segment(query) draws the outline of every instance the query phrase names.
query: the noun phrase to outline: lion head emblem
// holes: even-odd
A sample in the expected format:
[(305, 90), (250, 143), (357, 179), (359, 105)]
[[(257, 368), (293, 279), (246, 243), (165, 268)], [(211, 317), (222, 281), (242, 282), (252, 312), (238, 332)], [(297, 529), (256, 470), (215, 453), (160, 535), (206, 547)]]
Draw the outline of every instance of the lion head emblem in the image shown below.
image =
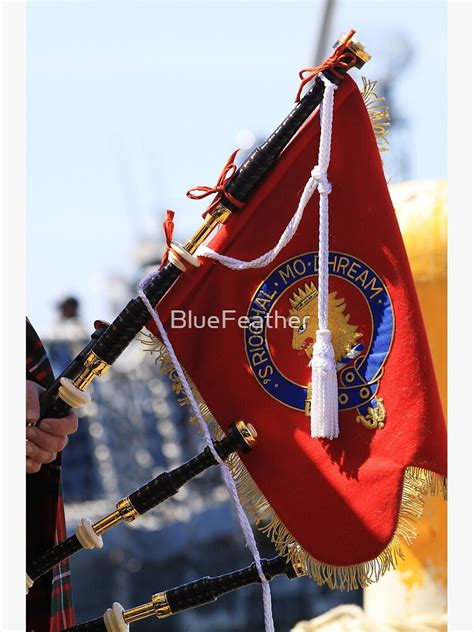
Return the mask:
[[(293, 327), (292, 348), (300, 353), (304, 353), (312, 359), (313, 345), (318, 327), (318, 291), (312, 281), (299, 288), (289, 300), (290, 304), (289, 314), (298, 319)], [(337, 292), (331, 292), (329, 296), (328, 304), (329, 310), (329, 327), (337, 363), (343, 359), (350, 354), (363, 334), (357, 332), (357, 326), (349, 323), (350, 314), (345, 314), (346, 307), (345, 298), (337, 298)]]

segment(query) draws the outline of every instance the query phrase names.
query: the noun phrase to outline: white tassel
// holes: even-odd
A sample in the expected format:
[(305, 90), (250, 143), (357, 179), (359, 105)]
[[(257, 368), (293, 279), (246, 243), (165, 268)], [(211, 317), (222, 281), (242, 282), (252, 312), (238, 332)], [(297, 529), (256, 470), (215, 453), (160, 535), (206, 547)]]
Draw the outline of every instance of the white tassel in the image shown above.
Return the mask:
[(335, 355), (331, 340), (331, 331), (326, 329), (316, 331), (316, 341), (313, 346), (313, 356), (311, 361), (312, 373), (311, 418), (311, 437), (333, 439), (339, 436), (338, 414), (338, 391)]
[(336, 87), (323, 75), (319, 75), (326, 86), (320, 110), (321, 130), (318, 163), (312, 172), (312, 176), (318, 183), (318, 190), (320, 194), (319, 213), (319, 261), (318, 284), (318, 325), (311, 363), (312, 370), (311, 401), (311, 438), (336, 439), (339, 435), (338, 416), (338, 399), (337, 370), (334, 350), (331, 340), (331, 333), (328, 327), (329, 317), (328, 301), (329, 291), (329, 198), (332, 188), (327, 176), (330, 159), (334, 94)]

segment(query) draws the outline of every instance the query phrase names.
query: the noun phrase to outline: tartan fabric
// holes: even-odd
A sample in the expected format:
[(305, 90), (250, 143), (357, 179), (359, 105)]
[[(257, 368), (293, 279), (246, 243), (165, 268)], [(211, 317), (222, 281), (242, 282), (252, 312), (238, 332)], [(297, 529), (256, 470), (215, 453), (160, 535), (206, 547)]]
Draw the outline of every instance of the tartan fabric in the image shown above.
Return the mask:
[[(33, 559), (39, 553), (53, 546), (66, 538), (66, 534), (61, 484), (61, 452), (55, 461), (49, 464), (43, 465), (38, 473), (27, 475), (26, 506), (27, 559)], [(38, 580), (30, 590), (26, 603), (26, 614), (27, 632), (58, 632), (75, 624), (69, 566), (67, 559)], [(26, 378), (48, 388), (54, 380), (52, 369), (41, 341), (28, 319), (26, 319)]]

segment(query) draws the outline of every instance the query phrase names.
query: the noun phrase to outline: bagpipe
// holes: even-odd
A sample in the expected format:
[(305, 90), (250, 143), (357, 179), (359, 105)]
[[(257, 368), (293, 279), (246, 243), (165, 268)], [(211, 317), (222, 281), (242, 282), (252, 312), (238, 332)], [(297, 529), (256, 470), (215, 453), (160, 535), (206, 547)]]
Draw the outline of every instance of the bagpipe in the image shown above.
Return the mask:
[[(129, 623), (152, 616), (162, 619), (186, 610), (208, 604), (216, 600), (220, 596), (237, 589), (255, 583), (260, 583), (261, 579), (255, 563), (247, 567), (224, 575), (213, 577), (204, 577), (196, 581), (153, 595), (150, 602), (125, 610), (117, 601), (105, 612), (104, 616), (67, 629), (68, 632), (127, 632)], [(304, 567), (300, 564), (290, 562), (279, 556), (268, 560), (262, 558), (261, 562), (263, 572), (267, 581), (271, 581), (275, 576), (284, 575), (291, 579), (306, 575)]]
[[(211, 204), (206, 214), (204, 223), (184, 246), (171, 242), (167, 262), (146, 287), (145, 293), (149, 301), (155, 305), (159, 302), (181, 275), (196, 263), (193, 255), (219, 225), (227, 224), (235, 213), (243, 211), (244, 204), (269, 172), (283, 149), (321, 102), (324, 90), (323, 82), (316, 77), (313, 86), (295, 106), (291, 112), (263, 144), (256, 148), (225, 185), (222, 198), (217, 205)], [(105, 374), (120, 355), (134, 339), (149, 319), (149, 314), (140, 297), (130, 301), (110, 325), (97, 320), (91, 341), (77, 356), (44, 394), (41, 400), (41, 417), (63, 417), (72, 408), (83, 405), (90, 399), (85, 390), (94, 379)], [(363, 44), (352, 38), (353, 31), (342, 37), (335, 45), (336, 51), (323, 74), (337, 86), (341, 81), (351, 67), (361, 68), (370, 58)]]
[[(75, 534), (34, 560), (32, 564), (27, 566), (27, 589), (31, 587), (33, 583), (57, 564), (71, 556), (82, 549), (102, 548), (103, 543), (101, 535), (122, 522), (131, 522), (177, 493), (181, 487), (217, 462), (208, 446), (201, 453), (182, 465), (169, 472), (162, 473), (126, 497), (118, 501), (114, 511), (93, 524), (86, 518), (82, 519), (81, 523), (77, 528)], [(231, 453), (238, 450), (244, 453), (250, 451), (256, 442), (257, 434), (252, 425), (239, 421), (232, 425), (227, 436), (219, 441), (214, 442), (214, 448), (221, 459), (226, 460)]]
[[(70, 629), (126, 631), (130, 622), (152, 615), (163, 617), (213, 601), (220, 595), (251, 583), (265, 583), (284, 573), (290, 578), (306, 575), (331, 588), (352, 589), (376, 581), (400, 556), (400, 538), (409, 542), (417, 535), (412, 522), (421, 515), (425, 493), (445, 493), (445, 438), (444, 423), (412, 279), (384, 177), (372, 123), (357, 86), (346, 75), (351, 68), (361, 68), (371, 58), (351, 30), (336, 42), (334, 52), (320, 67), (300, 72), (302, 83), (293, 110), (262, 145), (256, 148), (238, 169), (230, 158), (215, 188), (197, 187), (198, 191), (217, 193), (205, 214), (204, 223), (184, 246), (169, 239), (166, 260), (110, 325), (97, 320), (91, 340), (41, 397), (41, 417), (59, 417), (90, 400), (85, 390), (94, 379), (104, 374), (145, 325), (162, 340), (183, 382), (192, 381), (192, 389), (185, 392), (197, 408), (225, 434), (191, 461), (150, 481), (116, 504), (116, 510), (94, 524), (84, 518), (72, 537), (27, 564), (27, 587), (58, 563), (83, 548), (102, 547), (102, 535), (116, 524), (132, 521), (176, 493), (181, 486), (214, 464), (227, 463), (241, 502), (275, 545), (279, 556), (220, 577), (203, 579), (154, 595), (151, 602), (126, 611), (117, 603), (101, 618)], [(150, 307), (159, 305), (162, 320), (168, 324), (173, 305), (191, 307), (204, 316), (232, 304), (238, 313), (260, 318), (260, 326), (228, 330), (209, 328), (204, 342), (196, 340), (194, 347), (173, 333), (168, 338), (159, 319), (150, 317)], [(286, 316), (295, 320), (290, 330), (276, 333), (267, 326), (271, 317), (283, 304)], [(220, 227), (210, 244), (220, 253), (202, 266), (203, 244)], [(328, 194), (339, 212), (328, 229)], [(383, 245), (376, 244), (371, 228), (384, 227)], [(337, 422), (322, 430), (321, 418), (329, 412)], [(255, 260), (245, 263), (235, 257), (244, 251)], [(302, 97), (301, 88), (312, 79), (314, 83)], [(318, 164), (314, 167), (314, 146), (319, 144)], [(281, 234), (276, 247), (259, 256)], [(240, 272), (231, 279), (224, 265)], [(198, 366), (205, 355), (206, 370)], [(313, 248), (319, 231), (319, 248)]]

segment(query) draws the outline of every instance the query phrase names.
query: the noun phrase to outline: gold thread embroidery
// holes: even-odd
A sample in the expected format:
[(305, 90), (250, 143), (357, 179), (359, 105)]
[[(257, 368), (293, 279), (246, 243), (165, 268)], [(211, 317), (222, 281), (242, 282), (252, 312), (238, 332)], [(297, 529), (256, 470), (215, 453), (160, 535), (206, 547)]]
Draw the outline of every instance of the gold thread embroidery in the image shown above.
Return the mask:
[(383, 429), (385, 425), (386, 412), (383, 403), (383, 398), (379, 398), (375, 397), (376, 405), (375, 407), (369, 407), (367, 415), (358, 415), (356, 418), (357, 423), (361, 423), (365, 428), (372, 430), (379, 429)]
[[(308, 358), (312, 359), (313, 349), (313, 342), (316, 337), (316, 332), (319, 326), (318, 321), (318, 292), (313, 282), (301, 285), (289, 300), (290, 306), (289, 315), (293, 317), (295, 322), (292, 326), (292, 349), (300, 352), (304, 352)], [(350, 314), (345, 313), (347, 306), (344, 298), (337, 296), (337, 291), (330, 293), (328, 298), (329, 328), (331, 332), (331, 338), (335, 353), (336, 361), (340, 361), (357, 343), (362, 334), (357, 331), (358, 326), (350, 323)]]

